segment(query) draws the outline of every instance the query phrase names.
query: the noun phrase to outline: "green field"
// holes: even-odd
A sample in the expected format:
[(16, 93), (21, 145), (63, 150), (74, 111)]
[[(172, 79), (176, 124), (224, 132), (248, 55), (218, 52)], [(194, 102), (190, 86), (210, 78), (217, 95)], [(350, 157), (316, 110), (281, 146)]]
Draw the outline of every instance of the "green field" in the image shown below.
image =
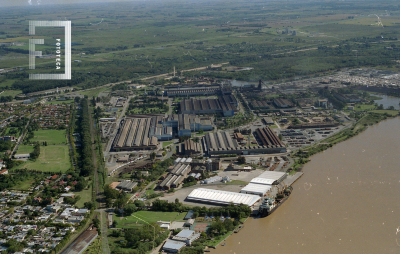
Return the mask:
[(19, 145), (18, 147), (17, 154), (27, 154), (33, 152), (34, 148), (33, 145)]
[(37, 142), (41, 143), (45, 141), (49, 144), (63, 144), (67, 142), (66, 137), (66, 131), (64, 130), (51, 130), (45, 129), (47, 130), (39, 130), (34, 132), (34, 138), (31, 140), (34, 142), (38, 141)]
[(100, 93), (105, 91), (110, 88), (108, 87), (101, 87), (103, 88), (99, 88), (86, 91), (79, 91), (79, 94), (86, 95), (90, 98), (94, 97), (92, 96), (97, 97), (99, 94)]
[(175, 212), (166, 212), (142, 211), (138, 211), (127, 217), (118, 217), (118, 216), (114, 214), (114, 220), (117, 221), (117, 227), (120, 228), (124, 228), (133, 227), (147, 223), (154, 223), (161, 220), (164, 221), (178, 221), (183, 220), (186, 214), (186, 212), (181, 213)]
[(69, 149), (68, 145), (51, 145), (47, 146), (40, 146), (40, 154), (39, 158), (35, 161), (28, 161), (17, 167), (20, 168), (25, 168), (29, 170), (37, 170), (45, 172), (66, 172), (70, 167), (71, 169), (71, 164), (69, 158)]
[(35, 181), (36, 180), (32, 177), (33, 178), (26, 179), (25, 181), (21, 182), (13, 187), (12, 189), (17, 190), (27, 190), (32, 187), (32, 185)]
[(364, 104), (362, 105), (356, 105), (354, 108), (355, 111), (358, 111), (371, 110), (376, 108), (375, 105), (368, 105)]
[[(17, 95), (18, 94), (22, 93), (22, 91), (20, 90), (4, 90), (4, 92), (0, 94), (0, 96), (13, 96), (13, 97)], [(0, 88), (0, 92), (2, 91)]]
[(75, 195), (79, 195), (81, 198), (76, 204), (77, 207), (83, 207), (85, 202), (89, 202), (92, 201), (92, 185), (93, 184), (89, 183), (89, 188), (84, 190), (80, 192), (74, 192)]
[(385, 114), (385, 113), (391, 116), (395, 116), (400, 114), (399, 113), (400, 111), (394, 110), (373, 110), (371, 111), (372, 113)]
[(163, 148), (174, 143), (174, 141), (165, 141), (161, 144), (163, 144)]

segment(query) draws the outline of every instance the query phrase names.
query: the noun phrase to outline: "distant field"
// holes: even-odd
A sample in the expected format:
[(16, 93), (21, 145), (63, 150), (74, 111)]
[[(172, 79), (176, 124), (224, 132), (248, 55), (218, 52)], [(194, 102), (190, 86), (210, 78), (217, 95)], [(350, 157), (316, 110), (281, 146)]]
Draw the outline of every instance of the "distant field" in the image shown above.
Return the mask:
[(40, 143), (45, 141), (49, 144), (59, 144), (66, 143), (67, 141), (65, 135), (66, 135), (66, 131), (64, 130), (39, 130), (34, 132), (34, 138), (31, 140), (34, 142), (40, 142)]
[(164, 221), (176, 221), (183, 220), (186, 214), (186, 212), (181, 213), (175, 212), (163, 212), (143, 211), (138, 211), (131, 216), (125, 217), (119, 217), (114, 214), (114, 220), (117, 221), (117, 228), (135, 227), (136, 224), (146, 224), (142, 221), (146, 221), (148, 223), (154, 223), (161, 220)]
[[(13, 96), (13, 97), (17, 95), (18, 94), (22, 93), (22, 91), (20, 90), (3, 90), (5, 91), (4, 92), (0, 94), (0, 96)], [(2, 92), (3, 91), (0, 87), (0, 92)]]
[(53, 172), (53, 171), (57, 172), (61, 171), (62, 172), (66, 172), (70, 167), (71, 169), (71, 164), (69, 158), (69, 149), (68, 145), (51, 145), (47, 146), (40, 146), (40, 154), (39, 158), (35, 161), (28, 161), (18, 167), (19, 168), (25, 168), (29, 170), (37, 170), (45, 172)]

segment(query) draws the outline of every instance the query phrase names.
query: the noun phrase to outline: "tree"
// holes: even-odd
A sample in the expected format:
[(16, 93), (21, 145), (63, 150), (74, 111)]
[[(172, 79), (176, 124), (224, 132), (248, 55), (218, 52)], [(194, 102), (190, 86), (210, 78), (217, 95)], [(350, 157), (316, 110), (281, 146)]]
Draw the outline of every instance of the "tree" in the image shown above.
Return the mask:
[(124, 208), (124, 213), (128, 216), (135, 212), (137, 209), (137, 207), (133, 204), (127, 204)]
[(237, 160), (239, 162), (237, 163), (244, 164), (246, 161), (245, 157), (241, 156), (239, 156)]
[(85, 202), (84, 205), (84, 207), (90, 210), (90, 209), (94, 208), (95, 204), (94, 206), (94, 202)]
[(150, 155), (150, 159), (154, 161), (154, 160), (156, 157), (156, 153), (154, 152), (153, 151)]
[(134, 203), (135, 206), (139, 208), (141, 208), (145, 207), (145, 203), (143, 201), (139, 200), (135, 200)]

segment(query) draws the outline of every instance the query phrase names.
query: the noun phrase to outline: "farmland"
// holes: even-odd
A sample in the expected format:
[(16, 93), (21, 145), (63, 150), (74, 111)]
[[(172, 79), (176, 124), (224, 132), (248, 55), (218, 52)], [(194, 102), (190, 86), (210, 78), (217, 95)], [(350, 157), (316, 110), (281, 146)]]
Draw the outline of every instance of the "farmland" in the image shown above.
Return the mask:
[[(299, 76), (312, 75), (341, 68), (371, 66), (397, 70), (397, 66), (393, 65), (392, 59), (399, 59), (399, 51), (392, 51), (389, 55), (380, 43), (386, 46), (400, 46), (397, 40), (400, 21), (396, 2), (390, 2), (383, 4), (372, 1), (363, 1), (362, 5), (344, 2), (325, 3), (321, 2), (300, 3), (293, 1), (282, 9), (281, 2), (254, 1), (250, 6), (246, 1), (232, 1), (227, 7), (223, 2), (207, 3), (187, 2), (183, 3), (166, 2), (159, 6), (147, 5), (138, 2), (118, 3), (111, 6), (104, 4), (83, 6), (79, 5), (58, 9), (42, 6), (40, 13), (35, 13), (30, 16), (17, 9), (1, 9), (0, 15), (8, 21), (0, 26), (0, 42), (21, 42), (22, 44), (1, 50), (3, 68), (28, 65), (28, 56), (23, 52), (28, 50), (27, 19), (58, 19), (61, 15), (74, 21), (72, 56), (72, 67), (74, 74), (71, 81), (40, 82), (19, 77), (20, 72), (9, 73), (0, 80), (0, 86), (7, 87), (5, 93), (13, 95), (22, 92), (32, 92), (69, 85), (77, 88), (96, 88), (91, 90), (78, 92), (91, 98), (109, 89), (96, 87), (104, 84), (127, 80), (138, 80), (145, 77), (170, 72), (175, 65), (177, 71), (227, 62), (226, 68), (218, 70), (209, 70), (203, 73), (196, 71), (187, 74), (253, 81), (262, 80), (276, 82)], [(53, 30), (44, 37), (46, 44), (37, 46), (45, 55), (52, 52)], [(390, 15), (380, 17), (384, 28), (378, 25), (375, 18), (369, 15), (371, 9), (377, 12), (391, 11)], [(53, 63), (53, 59), (37, 59), (37, 65), (44, 69)], [(253, 67), (251, 71), (238, 72), (232, 71), (232, 66), (244, 67), (249, 66)], [(27, 73), (39, 70), (23, 70)], [(119, 16), (111, 15), (115, 11)]]

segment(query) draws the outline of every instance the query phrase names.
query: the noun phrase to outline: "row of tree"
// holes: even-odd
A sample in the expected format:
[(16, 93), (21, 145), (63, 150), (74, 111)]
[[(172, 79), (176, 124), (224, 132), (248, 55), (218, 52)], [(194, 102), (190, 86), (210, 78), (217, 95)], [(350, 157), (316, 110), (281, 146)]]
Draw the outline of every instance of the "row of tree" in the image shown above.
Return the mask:
[(80, 174), (83, 176), (88, 176), (93, 174), (94, 170), (93, 157), (92, 146), (90, 126), (89, 103), (87, 98), (80, 99), (81, 109), (81, 118), (79, 123), (79, 127), (81, 136), (81, 148), (80, 159), (81, 167)]

